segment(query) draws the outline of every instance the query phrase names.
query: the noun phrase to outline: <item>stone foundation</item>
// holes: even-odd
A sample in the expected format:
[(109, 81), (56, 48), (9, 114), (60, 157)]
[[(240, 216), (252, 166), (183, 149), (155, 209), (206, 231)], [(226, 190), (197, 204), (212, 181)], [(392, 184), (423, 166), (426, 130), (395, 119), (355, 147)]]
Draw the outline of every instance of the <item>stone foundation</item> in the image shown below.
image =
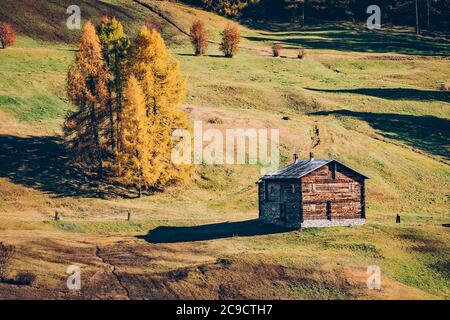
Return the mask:
[(364, 225), (367, 219), (363, 219), (359, 218), (357, 219), (341, 219), (329, 220), (325, 219), (315, 220), (306, 220), (302, 223), (300, 228), (324, 227), (348, 226), (355, 226)]

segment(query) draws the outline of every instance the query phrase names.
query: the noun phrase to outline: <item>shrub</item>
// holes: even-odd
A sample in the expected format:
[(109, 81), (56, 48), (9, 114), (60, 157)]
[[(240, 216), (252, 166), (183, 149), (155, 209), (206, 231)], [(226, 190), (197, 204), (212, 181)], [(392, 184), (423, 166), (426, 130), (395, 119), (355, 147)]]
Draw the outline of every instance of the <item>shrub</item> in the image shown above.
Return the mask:
[(216, 263), (221, 265), (225, 267), (231, 266), (233, 264), (233, 260), (232, 260), (228, 258), (218, 258), (216, 261)]
[(233, 26), (229, 25), (223, 30), (222, 35), (222, 41), (220, 45), (220, 47), (225, 56), (231, 58), (237, 53), (238, 47), (240, 40), (240, 35), (237, 26), (233, 25)]
[(299, 59), (303, 59), (306, 55), (306, 53), (305, 49), (301, 46), (299, 48), (298, 57)]
[(203, 55), (206, 51), (208, 45), (207, 41), (207, 37), (204, 25), (199, 19), (192, 24), (190, 31), (190, 39), (195, 51), (196, 56), (197, 55)]
[(3, 49), (9, 46), (10, 46), (14, 45), (15, 41), (15, 33), (13, 28), (10, 24), (6, 23), (0, 23), (0, 44)]
[(278, 57), (280, 56), (280, 52), (282, 48), (282, 45), (278, 43), (275, 43), (272, 47), (272, 51), (273, 57)]
[(161, 25), (153, 21), (153, 19), (147, 18), (146, 17), (144, 24), (148, 29), (149, 30), (155, 30), (161, 33), (162, 27), (161, 29)]
[(448, 83), (444, 83), (442, 84), (440, 89), (442, 90), (440, 91), (446, 91), (446, 92), (450, 91), (450, 82), (446, 82)]
[(15, 251), (15, 247), (13, 246), (4, 245), (1, 241), (0, 244), (0, 280), (2, 280), (6, 279), (8, 268), (13, 256)]
[(36, 279), (36, 277), (34, 274), (27, 272), (23, 272), (25, 273), (20, 273), (16, 276), (15, 280), (16, 284), (21, 285), (23, 285), (32, 286)]
[(220, 118), (216, 116), (208, 119), (208, 123), (213, 124), (222, 124), (223, 122), (224, 121)]
[(321, 141), (320, 140), (320, 132), (318, 126), (317, 127), (316, 123), (310, 131), (311, 141), (311, 145), (312, 149), (313, 149), (319, 145)]

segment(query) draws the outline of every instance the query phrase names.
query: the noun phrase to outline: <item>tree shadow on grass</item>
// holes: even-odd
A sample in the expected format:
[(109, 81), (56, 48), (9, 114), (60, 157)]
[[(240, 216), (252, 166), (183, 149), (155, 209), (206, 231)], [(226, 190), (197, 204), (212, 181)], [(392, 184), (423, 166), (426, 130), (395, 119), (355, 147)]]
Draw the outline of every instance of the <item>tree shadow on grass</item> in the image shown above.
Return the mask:
[(246, 237), (282, 233), (292, 231), (292, 229), (285, 228), (261, 222), (260, 220), (254, 219), (255, 220), (250, 220), (234, 222), (228, 222), (186, 227), (173, 227), (161, 226), (149, 231), (148, 235), (137, 237), (151, 243), (176, 243), (183, 242), (202, 241), (226, 238), (235, 237), (233, 236)]
[(179, 56), (194, 57), (198, 57), (199, 59), (203, 57), (218, 58), (231, 59), (227, 57), (226, 57), (222, 54), (205, 54), (201, 56), (191, 53), (177, 53), (175, 54)]
[(407, 55), (446, 56), (450, 55), (450, 43), (432, 39), (418, 38), (414, 35), (402, 32), (378, 31), (371, 31), (355, 28), (325, 26), (322, 28), (311, 28), (303, 30), (285, 32), (279, 31), (274, 33), (260, 32), (258, 36), (245, 36), (246, 39), (252, 41), (265, 41), (283, 43), (286, 45), (297, 46), (301, 45), (308, 49), (336, 50), (349, 52), (386, 53), (392, 52)]
[(305, 88), (305, 89), (313, 91), (333, 93), (345, 93), (365, 95), (371, 96), (384, 99), (393, 100), (407, 100), (430, 101), (440, 101), (450, 103), (450, 92), (431, 90), (421, 90), (409, 88), (368, 88), (346, 89), (325, 89)]
[(83, 174), (68, 164), (64, 148), (62, 143), (62, 139), (54, 136), (43, 136), (21, 137), (9, 135), (0, 135), (0, 177), (4, 177), (15, 183), (42, 191), (52, 193), (58, 196), (71, 196), (103, 198), (107, 195), (125, 196), (117, 190), (117, 188), (111, 185), (90, 180)]
[(365, 121), (384, 136), (388, 138), (403, 142), (411, 146), (444, 158), (450, 161), (450, 120), (440, 118), (433, 116), (420, 116), (389, 113), (382, 113), (360, 112), (345, 110), (336, 110), (334, 111), (325, 111), (310, 113), (310, 115), (318, 115), (322, 116), (331, 115), (350, 117)]

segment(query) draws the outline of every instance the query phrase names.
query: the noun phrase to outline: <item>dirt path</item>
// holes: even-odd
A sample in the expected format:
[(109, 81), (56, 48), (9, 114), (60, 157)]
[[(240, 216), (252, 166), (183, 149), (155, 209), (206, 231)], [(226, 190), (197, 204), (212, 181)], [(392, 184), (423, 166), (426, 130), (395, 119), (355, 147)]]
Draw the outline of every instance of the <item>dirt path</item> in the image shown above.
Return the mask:
[(136, 3), (144, 7), (160, 17), (161, 18), (177, 29), (180, 32), (185, 35), (189, 37), (189, 34), (179, 26), (173, 21), (160, 11), (153, 6), (147, 3), (137, 0), (132, 0)]
[(97, 244), (96, 249), (96, 255), (99, 260), (110, 269), (112, 274), (115, 278), (117, 281), (118, 285), (122, 288), (125, 293), (128, 300), (131, 300), (130, 293), (128, 289), (123, 283), (120, 275), (118, 274), (117, 269), (114, 265), (112, 265), (105, 260), (101, 255), (101, 250), (99, 246)]

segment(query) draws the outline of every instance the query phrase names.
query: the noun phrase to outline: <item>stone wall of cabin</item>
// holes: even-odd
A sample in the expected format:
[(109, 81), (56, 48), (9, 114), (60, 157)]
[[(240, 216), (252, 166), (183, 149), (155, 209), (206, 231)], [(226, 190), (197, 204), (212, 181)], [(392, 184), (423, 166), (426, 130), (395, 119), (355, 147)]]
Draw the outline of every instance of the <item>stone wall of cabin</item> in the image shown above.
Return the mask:
[[(300, 180), (294, 180), (291, 181), (287, 180), (280, 181), (274, 180), (266, 180), (259, 183), (259, 211), (260, 219), (268, 223), (274, 224), (290, 228), (299, 228), (301, 223), (300, 218), (300, 209), (301, 199)], [(282, 214), (283, 209), (285, 213), (284, 218)]]
[[(310, 220), (328, 219), (327, 210), (329, 212), (331, 219), (350, 219), (365, 218), (364, 207), (364, 181), (362, 177), (354, 172), (336, 163), (332, 163), (320, 168), (301, 178), (302, 198), (301, 196), (302, 206), (302, 213), (303, 221)], [(336, 168), (334, 172), (334, 165)]]

